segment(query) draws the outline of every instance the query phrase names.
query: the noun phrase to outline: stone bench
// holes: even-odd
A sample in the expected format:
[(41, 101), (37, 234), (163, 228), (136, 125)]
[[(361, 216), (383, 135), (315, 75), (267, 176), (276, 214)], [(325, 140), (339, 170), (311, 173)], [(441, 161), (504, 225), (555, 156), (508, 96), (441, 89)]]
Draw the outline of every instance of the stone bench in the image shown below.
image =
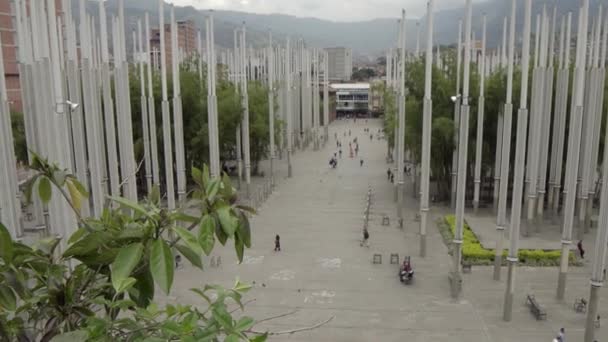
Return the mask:
[(536, 300), (534, 295), (528, 294), (527, 297), (527, 303), (529, 307), (531, 312), (535, 317), (538, 320), (542, 320), (546, 319), (546, 312)]

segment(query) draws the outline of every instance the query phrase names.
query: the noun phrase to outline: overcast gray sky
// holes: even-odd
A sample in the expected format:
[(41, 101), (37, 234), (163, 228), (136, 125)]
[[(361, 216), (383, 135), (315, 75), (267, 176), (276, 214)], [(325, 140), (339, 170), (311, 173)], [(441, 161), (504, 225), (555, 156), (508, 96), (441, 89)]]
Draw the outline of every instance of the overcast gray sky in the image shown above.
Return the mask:
[[(313, 17), (337, 21), (352, 21), (367, 20), (376, 18), (399, 17), (401, 8), (405, 8), (407, 17), (417, 18), (425, 15), (426, 5), (426, 0), (166, 0), (180, 6), (190, 5), (200, 9), (231, 10), (267, 14), (278, 13), (292, 15), (300, 17)], [(436, 9), (443, 9), (464, 6), (465, 0), (435, 0)]]

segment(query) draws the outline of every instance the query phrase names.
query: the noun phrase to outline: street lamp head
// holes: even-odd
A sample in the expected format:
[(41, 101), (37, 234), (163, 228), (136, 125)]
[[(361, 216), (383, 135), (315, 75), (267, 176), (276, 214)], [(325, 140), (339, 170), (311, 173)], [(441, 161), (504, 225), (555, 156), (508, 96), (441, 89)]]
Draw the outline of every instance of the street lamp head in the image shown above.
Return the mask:
[(79, 103), (75, 103), (68, 100), (67, 99), (65, 103), (69, 106), (70, 110), (70, 111), (74, 111), (78, 108), (80, 104)]
[(58, 114), (64, 114), (66, 105), (70, 112), (71, 112), (75, 111), (79, 106), (79, 104), (67, 100), (63, 102), (57, 102), (55, 105), (55, 112)]
[(456, 102), (461, 96), (461, 94), (458, 94), (454, 96), (451, 96), (451, 100), (452, 102)]

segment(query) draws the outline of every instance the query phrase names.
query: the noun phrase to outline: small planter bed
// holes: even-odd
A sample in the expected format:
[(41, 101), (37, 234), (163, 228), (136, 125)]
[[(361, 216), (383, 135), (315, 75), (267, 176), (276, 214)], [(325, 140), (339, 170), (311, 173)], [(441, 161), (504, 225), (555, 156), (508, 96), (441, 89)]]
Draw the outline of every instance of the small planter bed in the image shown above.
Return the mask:
[[(473, 265), (493, 265), (494, 261), (495, 253), (494, 249), (487, 249), (483, 247), (475, 234), (470, 228), (467, 222), (465, 221), (463, 236), (462, 254), (463, 262)], [(520, 249), (518, 253), (519, 263), (528, 266), (560, 266), (561, 250)], [(446, 215), (438, 225), (440, 231), (445, 242), (449, 247), (451, 252), (453, 238), (455, 231), (455, 215)], [(569, 252), (569, 265), (579, 266), (573, 253)], [(504, 249), (503, 254), (502, 263), (506, 266), (506, 258), (508, 254), (508, 249)]]

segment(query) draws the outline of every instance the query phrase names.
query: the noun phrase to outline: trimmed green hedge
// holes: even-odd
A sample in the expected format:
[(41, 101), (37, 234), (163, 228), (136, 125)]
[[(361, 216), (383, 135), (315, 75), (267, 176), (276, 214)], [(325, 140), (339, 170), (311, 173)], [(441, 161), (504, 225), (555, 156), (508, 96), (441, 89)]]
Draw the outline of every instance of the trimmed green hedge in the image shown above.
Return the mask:
[[(464, 261), (476, 265), (490, 265), (494, 263), (495, 250), (484, 248), (465, 220), (463, 235), (462, 256)], [(560, 264), (561, 250), (539, 250), (520, 249), (518, 255), (520, 263), (532, 266), (556, 266)], [(455, 233), (455, 215), (445, 215), (444, 220), (448, 227), (452, 239)], [(574, 265), (576, 262), (573, 252), (570, 252), (569, 259), (569, 263)], [(503, 252), (503, 259), (504, 261), (508, 254), (507, 248)]]

